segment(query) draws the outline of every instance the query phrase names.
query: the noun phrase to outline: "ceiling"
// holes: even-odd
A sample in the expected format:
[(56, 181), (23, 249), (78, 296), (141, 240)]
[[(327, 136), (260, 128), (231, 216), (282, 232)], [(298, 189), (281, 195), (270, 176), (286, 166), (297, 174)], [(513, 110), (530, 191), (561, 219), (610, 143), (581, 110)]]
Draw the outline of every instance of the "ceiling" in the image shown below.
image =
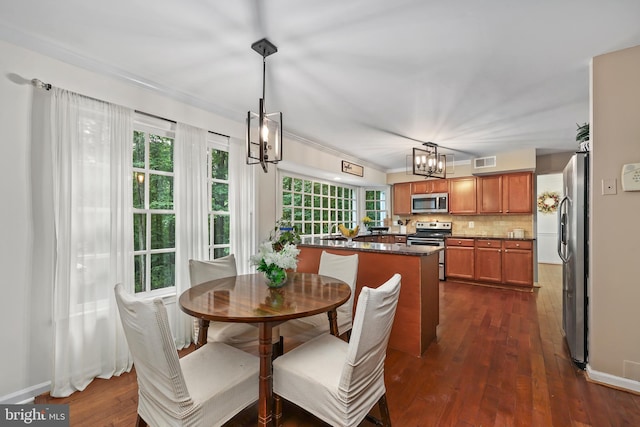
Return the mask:
[(297, 0), (171, 1), (111, 0), (107, 2), (89, 2), (85, 0), (24, 0), (0, 2), (0, 38), (72, 63), (141, 84), (238, 122), (244, 121), (248, 110), (257, 111), (262, 89), (262, 57), (250, 48), (252, 43), (266, 36), (279, 50), (267, 59), (266, 98), (267, 112), (282, 111), (286, 133), (346, 153), (388, 171), (404, 169), (407, 155), (423, 141), (435, 141), (444, 153), (455, 154), (455, 161), (532, 147), (540, 154), (575, 150), (576, 124), (589, 121), (589, 66), (591, 57), (640, 44), (640, 0), (546, 0), (523, 2), (511, 0), (333, 0), (317, 1)]

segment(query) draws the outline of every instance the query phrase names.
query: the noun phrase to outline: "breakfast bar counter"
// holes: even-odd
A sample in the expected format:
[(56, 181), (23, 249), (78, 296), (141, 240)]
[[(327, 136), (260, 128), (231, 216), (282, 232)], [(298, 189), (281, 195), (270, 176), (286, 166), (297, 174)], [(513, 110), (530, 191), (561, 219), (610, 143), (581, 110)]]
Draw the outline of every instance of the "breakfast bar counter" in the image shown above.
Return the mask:
[(317, 273), (321, 252), (325, 251), (338, 255), (349, 255), (357, 253), (359, 257), (358, 273), (356, 283), (354, 311), (359, 293), (363, 286), (378, 287), (390, 278), (393, 274), (398, 273), (402, 275), (400, 297), (388, 346), (420, 358), (431, 342), (436, 339), (436, 331), (439, 320), (439, 298), (438, 253), (443, 248), (424, 246), (410, 246), (400, 243), (391, 244), (340, 240), (328, 240), (317, 238), (306, 238), (298, 246), (300, 252), (297, 271), (302, 272)]

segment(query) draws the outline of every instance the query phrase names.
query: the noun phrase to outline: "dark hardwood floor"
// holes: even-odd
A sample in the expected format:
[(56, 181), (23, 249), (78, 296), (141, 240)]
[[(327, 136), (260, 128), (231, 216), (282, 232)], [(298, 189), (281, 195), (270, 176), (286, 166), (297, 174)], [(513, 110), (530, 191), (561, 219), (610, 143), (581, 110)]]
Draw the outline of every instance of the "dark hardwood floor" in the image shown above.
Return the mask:
[[(442, 282), (440, 288), (440, 323), (437, 342), (431, 344), (421, 359), (389, 349), (386, 365), (387, 398), (394, 427), (423, 426), (640, 426), (640, 396), (589, 382), (583, 372), (573, 366), (568, 356), (561, 329), (561, 302), (560, 266), (541, 265), (539, 281), (540, 287), (531, 293), (446, 282)], [(45, 395), (37, 398), (36, 403), (70, 403), (71, 426), (134, 426), (136, 417), (137, 389), (135, 372), (107, 380), (97, 379), (84, 390), (64, 399), (53, 399)], [(284, 403), (285, 427), (326, 425), (293, 405)], [(258, 412), (255, 405), (241, 413), (225, 426), (255, 426)], [(373, 425), (365, 421), (362, 426)]]

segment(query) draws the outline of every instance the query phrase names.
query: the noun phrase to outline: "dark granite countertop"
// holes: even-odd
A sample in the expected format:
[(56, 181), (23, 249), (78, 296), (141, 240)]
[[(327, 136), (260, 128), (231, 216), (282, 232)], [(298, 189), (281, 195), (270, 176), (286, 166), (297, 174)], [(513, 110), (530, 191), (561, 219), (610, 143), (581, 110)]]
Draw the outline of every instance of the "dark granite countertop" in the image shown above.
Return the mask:
[(303, 238), (301, 243), (297, 245), (300, 247), (312, 247), (332, 249), (338, 249), (355, 251), (374, 252), (398, 255), (419, 256), (426, 256), (435, 254), (444, 249), (444, 247), (419, 246), (409, 246), (403, 243), (386, 243), (364, 242), (353, 241), (349, 242), (345, 240), (329, 240), (315, 237), (317, 238)]

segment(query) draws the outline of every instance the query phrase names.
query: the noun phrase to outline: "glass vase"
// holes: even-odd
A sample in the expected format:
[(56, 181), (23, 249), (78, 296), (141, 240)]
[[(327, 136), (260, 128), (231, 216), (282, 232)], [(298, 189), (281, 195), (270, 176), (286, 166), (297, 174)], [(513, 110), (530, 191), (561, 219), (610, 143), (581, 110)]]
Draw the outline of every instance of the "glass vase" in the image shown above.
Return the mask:
[(285, 269), (281, 268), (273, 268), (269, 270), (264, 272), (263, 271), (266, 281), (267, 285), (271, 288), (279, 288), (285, 285), (287, 280), (287, 273)]

